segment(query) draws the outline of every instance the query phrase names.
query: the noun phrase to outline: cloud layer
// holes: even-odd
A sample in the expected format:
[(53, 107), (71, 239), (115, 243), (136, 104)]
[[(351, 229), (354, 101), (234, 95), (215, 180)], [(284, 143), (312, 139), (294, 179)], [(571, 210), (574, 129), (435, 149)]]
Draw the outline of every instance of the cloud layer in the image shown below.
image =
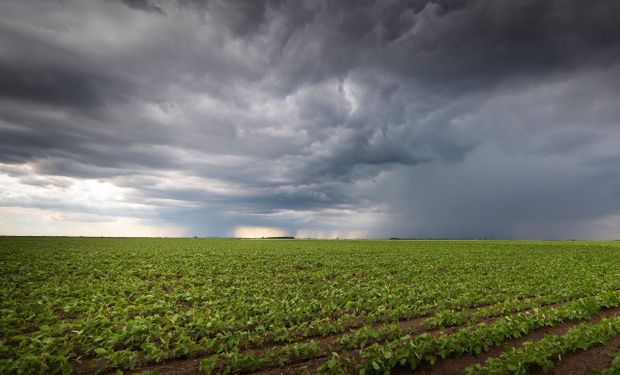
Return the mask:
[(39, 1), (3, 1), (0, 8), (0, 213), (4, 234), (39, 233), (40, 225), (28, 229), (27, 221), (45, 223), (48, 232), (68, 233), (67, 228), (83, 228), (89, 234), (126, 234), (130, 221), (137, 235), (232, 235), (242, 228), (267, 227), (280, 234), (329, 237), (516, 238), (616, 238), (620, 225), (620, 51), (620, 4), (614, 1), (526, 0), (308, 1), (304, 2), (211, 0)]

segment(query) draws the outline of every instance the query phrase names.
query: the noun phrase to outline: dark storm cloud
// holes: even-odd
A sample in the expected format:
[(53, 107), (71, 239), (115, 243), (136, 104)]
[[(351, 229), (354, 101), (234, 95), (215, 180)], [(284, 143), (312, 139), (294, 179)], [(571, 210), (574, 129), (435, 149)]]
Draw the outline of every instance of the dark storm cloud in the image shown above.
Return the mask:
[[(6, 1), (0, 7), (0, 161), (6, 166), (28, 166), (29, 175), (20, 177), (24, 185), (45, 186), (55, 176), (106, 181), (129, 191), (128, 200), (160, 208), (162, 217), (202, 233), (219, 234), (189, 223), (199, 219), (220, 231), (227, 226), (267, 223), (294, 231), (303, 227), (347, 229), (347, 221), (332, 219), (380, 212), (376, 221), (351, 228), (374, 236), (491, 237), (543, 236), (536, 226), (555, 225), (552, 236), (589, 236), (591, 222), (620, 214), (620, 208), (607, 203), (617, 195), (619, 177), (612, 165), (620, 156), (620, 93), (615, 84), (620, 76), (620, 3), (613, 1), (499, 1), (485, 0), (341, 1), (179, 1), (131, 0), (98, 2), (62, 1)], [(589, 189), (589, 180), (605, 186)], [(321, 211), (330, 221), (320, 222)]]
[(0, 84), (3, 88), (2, 94), (6, 99), (22, 100), (44, 105), (63, 105), (81, 107), (99, 104), (99, 98), (93, 86), (97, 86), (101, 83), (97, 81), (99, 77), (92, 77), (92, 80), (87, 77), (80, 78), (77, 71), (58, 69), (47, 67), (0, 66)]

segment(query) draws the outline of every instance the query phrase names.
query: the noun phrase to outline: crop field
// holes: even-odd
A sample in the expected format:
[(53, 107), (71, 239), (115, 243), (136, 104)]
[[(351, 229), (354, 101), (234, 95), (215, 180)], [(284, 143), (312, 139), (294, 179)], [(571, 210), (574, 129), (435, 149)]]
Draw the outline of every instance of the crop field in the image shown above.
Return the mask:
[(0, 237), (0, 374), (75, 373), (223, 374), (228, 373), (299, 374), (365, 374), (378, 373), (465, 374), (588, 373), (618, 374), (620, 366), (620, 242), (448, 241), (365, 241), (188, 239), (68, 238)]

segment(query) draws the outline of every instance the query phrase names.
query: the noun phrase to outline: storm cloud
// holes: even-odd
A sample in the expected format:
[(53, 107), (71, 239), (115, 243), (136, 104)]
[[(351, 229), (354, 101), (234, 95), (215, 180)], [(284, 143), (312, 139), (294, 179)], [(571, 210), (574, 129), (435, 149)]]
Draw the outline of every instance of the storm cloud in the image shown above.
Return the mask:
[(111, 235), (232, 235), (241, 228), (268, 227), (279, 233), (308, 237), (525, 238), (618, 238), (620, 219), (620, 4), (616, 1), (539, 0), (253, 1), (195, 0), (23, 1), (0, 2), (0, 221), (4, 234), (80, 234)]

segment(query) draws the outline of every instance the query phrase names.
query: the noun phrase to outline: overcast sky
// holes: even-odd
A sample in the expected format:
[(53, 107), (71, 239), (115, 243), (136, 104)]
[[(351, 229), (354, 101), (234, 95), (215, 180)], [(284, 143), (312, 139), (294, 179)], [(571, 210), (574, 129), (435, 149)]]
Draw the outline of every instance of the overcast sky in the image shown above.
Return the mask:
[(0, 234), (203, 236), (295, 235), (305, 237), (532, 238), (620, 238), (620, 2), (613, 0), (518, 0), (307, 1), (91, 0), (2, 0), (0, 10)]

